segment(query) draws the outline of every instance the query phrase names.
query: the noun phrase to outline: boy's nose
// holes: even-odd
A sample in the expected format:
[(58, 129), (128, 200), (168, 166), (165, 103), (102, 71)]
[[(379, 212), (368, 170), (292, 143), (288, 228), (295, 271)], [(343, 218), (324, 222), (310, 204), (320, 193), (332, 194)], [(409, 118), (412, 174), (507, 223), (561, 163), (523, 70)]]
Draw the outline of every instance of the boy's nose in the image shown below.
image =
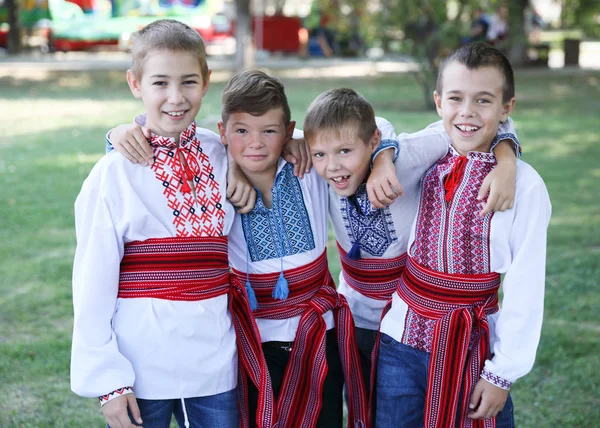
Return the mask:
[(460, 113), (462, 117), (470, 117), (474, 116), (474, 110), (471, 104), (467, 102), (466, 104), (465, 102), (461, 108)]
[(340, 169), (340, 164), (338, 160), (334, 157), (328, 160), (327, 166), (327, 170), (330, 171), (336, 171)]
[(179, 104), (183, 102), (184, 98), (181, 90), (177, 87), (173, 86), (170, 91), (168, 101), (172, 104)]
[(249, 132), (249, 136), (250, 142), (250, 146), (255, 148), (257, 147), (261, 147), (263, 146), (262, 133)]

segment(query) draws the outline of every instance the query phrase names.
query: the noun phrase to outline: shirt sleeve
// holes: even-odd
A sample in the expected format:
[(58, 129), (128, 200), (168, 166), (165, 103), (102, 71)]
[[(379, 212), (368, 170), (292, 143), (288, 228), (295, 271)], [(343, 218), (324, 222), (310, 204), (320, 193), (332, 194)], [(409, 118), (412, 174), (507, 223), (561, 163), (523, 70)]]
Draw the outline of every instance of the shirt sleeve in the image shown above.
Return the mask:
[(75, 204), (75, 216), (77, 243), (73, 272), (73, 288), (74, 324), (71, 363), (71, 388), (76, 394), (87, 397), (98, 397), (134, 384), (135, 377), (132, 365), (119, 351), (115, 334), (112, 328), (112, 319), (117, 307), (117, 301), (120, 261), (123, 254), (123, 240), (117, 231), (113, 220), (115, 216), (114, 207), (104, 191), (110, 185), (103, 183), (97, 165), (84, 184)]
[(376, 121), (377, 127), (381, 133), (381, 141), (379, 146), (373, 154), (372, 156), (371, 165), (375, 159), (379, 154), (385, 150), (392, 149), (394, 150), (393, 161), (395, 162), (399, 154), (399, 145), (397, 140), (397, 136), (394, 129), (392, 124), (385, 119), (380, 117), (375, 117)]
[(545, 281), (546, 251), (546, 236), (551, 213), (550, 199), (542, 179), (538, 176), (534, 183), (527, 183), (530, 187), (522, 193), (515, 203), (515, 216), (509, 238), (510, 249), (512, 258), (509, 268), (505, 273), (502, 285), (503, 295), (502, 308), (495, 324), (495, 333), (496, 339), (492, 351), (494, 355), (491, 360), (486, 361), (482, 377), (505, 389), (514, 381), (528, 373), (533, 366), (542, 328)]
[(499, 125), (498, 132), (492, 143), (490, 150), (492, 152), (499, 142), (506, 140), (510, 140), (513, 142), (514, 148), (517, 158), (521, 157), (522, 149), (518, 139), (512, 118), (509, 117), (507, 120)]
[(444, 128), (442, 121), (440, 120), (415, 133), (402, 133), (398, 135), (399, 149), (399, 156), (396, 165), (397, 171), (403, 168), (410, 170), (420, 178), (434, 163), (447, 154), (450, 144), (450, 140)]

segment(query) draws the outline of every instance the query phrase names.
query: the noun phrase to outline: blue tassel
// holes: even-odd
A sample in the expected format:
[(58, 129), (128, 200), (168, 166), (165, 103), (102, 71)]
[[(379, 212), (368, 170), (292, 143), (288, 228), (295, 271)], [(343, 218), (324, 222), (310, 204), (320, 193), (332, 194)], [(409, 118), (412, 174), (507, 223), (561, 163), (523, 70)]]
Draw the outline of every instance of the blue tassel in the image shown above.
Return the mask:
[(258, 304), (256, 296), (254, 291), (249, 281), (247, 281), (245, 285), (246, 290), (248, 297), (250, 307), (252, 311), (254, 311), (258, 309)]
[(284, 276), (282, 271), (280, 275), (274, 288), (272, 295), (273, 299), (283, 300), (287, 299), (289, 293), (288, 282)]
[(358, 242), (355, 242), (350, 250), (347, 255), (348, 258), (352, 260), (360, 260), (361, 258), (360, 245)]

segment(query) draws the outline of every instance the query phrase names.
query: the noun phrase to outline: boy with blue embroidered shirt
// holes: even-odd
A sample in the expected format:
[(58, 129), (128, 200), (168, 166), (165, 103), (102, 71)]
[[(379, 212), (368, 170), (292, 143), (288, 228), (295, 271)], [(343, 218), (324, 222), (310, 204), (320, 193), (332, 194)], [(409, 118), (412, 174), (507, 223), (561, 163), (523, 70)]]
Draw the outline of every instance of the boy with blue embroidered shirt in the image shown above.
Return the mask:
[(326, 250), (327, 236), (327, 185), (313, 170), (299, 180), (293, 173), (293, 166), (280, 157), (283, 143), (291, 136), (294, 127), (283, 86), (278, 80), (258, 71), (251, 71), (234, 76), (224, 90), (222, 118), (219, 128), (222, 139), (238, 166), (257, 190), (258, 196), (255, 208), (247, 214), (236, 216), (230, 235), (230, 260), (234, 273), (247, 287), (251, 302), (255, 298), (254, 312), (260, 331), (266, 360), (272, 378), (278, 423), (286, 427), (342, 427), (342, 393), (344, 381), (349, 387), (349, 424), (366, 423), (366, 401), (354, 339), (354, 327), (350, 311), (344, 299), (337, 293), (327, 266)]
[(153, 131), (150, 141), (155, 161), (150, 169), (132, 164), (115, 151), (98, 161), (85, 182), (75, 204), (77, 243), (73, 273), (74, 328), (71, 364), (71, 387), (78, 395), (99, 397), (106, 422), (113, 427), (169, 427), (173, 414), (180, 426), (202, 426), (239, 427), (240, 417), (237, 388), (238, 378), (238, 355), (240, 372), (248, 374), (264, 395), (256, 418), (269, 421), (268, 404), (271, 389), (258, 334), (244, 288), (231, 287), (227, 251), (227, 237), (234, 215), (233, 208), (224, 197), (227, 156), (217, 135), (197, 127), (194, 120), (208, 87), (209, 73), (203, 41), (196, 31), (175, 20), (158, 20), (136, 33), (132, 45), (133, 66), (127, 75), (132, 94), (143, 101), (148, 122)]
[[(381, 324), (381, 348), (377, 368), (377, 426), (423, 426), (514, 427), (513, 409), (508, 390), (512, 383), (530, 371), (534, 361), (542, 326), (545, 271), (546, 233), (551, 213), (549, 197), (542, 179), (533, 168), (518, 159), (516, 173), (516, 195), (513, 208), (505, 211), (479, 216), (477, 192), (483, 178), (498, 163), (491, 152), (498, 123), (506, 120), (514, 107), (515, 99), (513, 70), (507, 58), (495, 48), (480, 42), (458, 48), (441, 65), (434, 99), (451, 144), (449, 153), (433, 165), (424, 176), (419, 196), (420, 203), (409, 241), (407, 264), (393, 298), (392, 305)], [(498, 291), (501, 285), (503, 292), (502, 309), (498, 304)]]

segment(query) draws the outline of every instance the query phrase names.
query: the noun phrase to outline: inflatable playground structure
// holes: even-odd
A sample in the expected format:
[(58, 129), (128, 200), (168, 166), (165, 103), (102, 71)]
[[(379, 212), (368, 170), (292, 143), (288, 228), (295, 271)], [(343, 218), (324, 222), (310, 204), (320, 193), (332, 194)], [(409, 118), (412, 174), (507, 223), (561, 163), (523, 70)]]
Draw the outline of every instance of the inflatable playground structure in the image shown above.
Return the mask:
[[(232, 39), (235, 23), (222, 13), (225, 0), (21, 0), (19, 12), (20, 20), (25, 32), (27, 40), (36, 42), (28, 45), (39, 47), (44, 52), (104, 49), (109, 45), (116, 49), (127, 50), (131, 33), (158, 19), (167, 18), (180, 20), (198, 31), (208, 45)], [(281, 16), (263, 16), (252, 19), (255, 36), (259, 33), (262, 50), (296, 52), (298, 48), (298, 31), (300, 27), (300, 19)], [(6, 47), (8, 30), (6, 0), (0, 0), (0, 47)]]
[[(46, 37), (50, 49), (60, 51), (85, 50), (100, 46), (127, 44), (130, 34), (158, 19), (165, 18), (177, 19), (196, 29), (208, 43), (220, 38), (232, 36), (228, 18), (218, 13), (222, 6), (222, 0), (22, 0), (20, 14), (21, 23), (27, 34), (33, 34), (37, 37)], [(6, 45), (6, 36), (8, 29), (6, 8), (0, 0), (0, 45)]]

